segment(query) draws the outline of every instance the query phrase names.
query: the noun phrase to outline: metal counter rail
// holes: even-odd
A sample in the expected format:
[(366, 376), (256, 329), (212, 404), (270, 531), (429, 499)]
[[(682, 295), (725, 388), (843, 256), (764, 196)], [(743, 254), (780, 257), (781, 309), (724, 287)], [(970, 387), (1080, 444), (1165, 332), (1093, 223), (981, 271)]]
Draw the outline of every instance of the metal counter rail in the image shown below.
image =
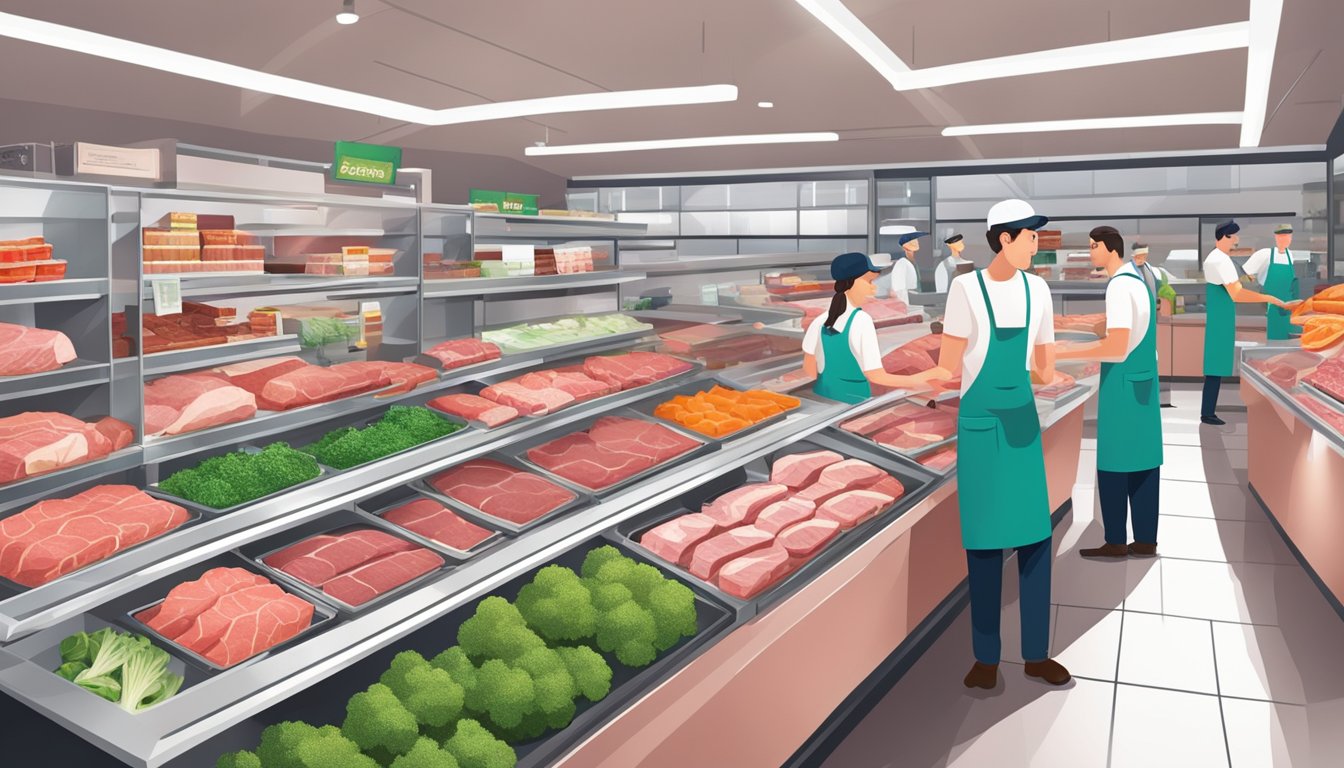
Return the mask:
[[(1281, 406), (1289, 410), (1296, 418), (1305, 423), (1327, 440), (1336, 451), (1344, 456), (1344, 436), (1319, 417), (1299, 404), (1296, 398), (1268, 379), (1260, 372), (1246, 363), (1242, 363), (1240, 370), (1243, 380), (1247, 381), (1257, 390)], [(1323, 407), (1331, 407), (1325, 400), (1321, 400)], [(1336, 408), (1344, 414), (1344, 409)]]
[(425, 279), (422, 297), (426, 300), (526, 292), (551, 292), (609, 286), (644, 280), (647, 275), (641, 271), (622, 268), (570, 274), (485, 278)]

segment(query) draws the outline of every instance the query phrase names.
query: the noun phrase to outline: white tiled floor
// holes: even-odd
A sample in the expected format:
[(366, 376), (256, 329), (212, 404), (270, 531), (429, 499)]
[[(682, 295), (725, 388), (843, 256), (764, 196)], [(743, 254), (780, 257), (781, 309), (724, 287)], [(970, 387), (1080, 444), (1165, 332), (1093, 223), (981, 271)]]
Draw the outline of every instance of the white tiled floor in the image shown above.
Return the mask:
[[(1075, 681), (1059, 690), (1026, 679), (1019, 664), (1015, 566), (1010, 563), (1004, 581), (1002, 683), (992, 692), (969, 692), (960, 683), (972, 660), (966, 610), (828, 758), (826, 768), (1029, 766), (1231, 768), (1326, 767), (1344, 766), (1344, 623), (1322, 596), (1246, 489), (1246, 428), (1244, 412), (1219, 409), (1228, 424), (1220, 429), (1198, 425), (1198, 388), (1178, 385), (1172, 395), (1177, 408), (1163, 410), (1165, 443), (1158, 558), (1110, 562), (1084, 561), (1075, 550), (1101, 542), (1101, 526), (1095, 496), (1095, 440), (1085, 437), (1072, 514), (1056, 531), (1053, 579), (1052, 654), (1073, 672)], [(1236, 387), (1224, 387), (1223, 404), (1235, 404)]]

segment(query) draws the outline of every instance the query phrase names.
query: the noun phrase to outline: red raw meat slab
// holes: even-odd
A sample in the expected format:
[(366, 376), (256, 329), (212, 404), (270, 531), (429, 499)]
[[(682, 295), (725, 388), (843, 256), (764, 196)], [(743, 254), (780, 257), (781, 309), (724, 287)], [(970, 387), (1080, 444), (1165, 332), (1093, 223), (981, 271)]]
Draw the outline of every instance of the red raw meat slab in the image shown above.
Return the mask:
[(493, 532), (463, 518), (434, 500), (422, 498), (400, 506), (385, 513), (383, 519), (445, 546), (464, 552), (469, 551), (492, 536)]
[(241, 568), (224, 567), (207, 570), (200, 578), (180, 584), (172, 589), (161, 603), (149, 610), (136, 614), (136, 618), (165, 638), (174, 639), (188, 630), (199, 616), (213, 605), (223, 595), (246, 588), (271, 583), (266, 578)]
[(878, 514), (895, 500), (891, 496), (885, 494), (868, 490), (853, 490), (834, 496), (818, 507), (816, 515), (817, 520), (834, 520), (843, 529), (848, 530)]
[(489, 428), (500, 426), (517, 418), (520, 414), (516, 408), (498, 403), (475, 395), (463, 394), (455, 394), (438, 397), (428, 402), (427, 406), (469, 421), (478, 422)]
[(827, 518), (818, 518), (797, 523), (779, 533), (776, 541), (787, 550), (791, 557), (810, 558), (824, 547), (839, 534), (841, 527), (837, 521)]
[(76, 351), (69, 337), (58, 331), (30, 328), (12, 323), (0, 323), (0, 376), (24, 375), (54, 370), (76, 359)]
[(278, 598), (256, 606), (231, 601), (219, 608), (230, 620), (229, 626), (218, 642), (203, 654), (205, 658), (221, 667), (228, 667), (250, 658), (295, 636), (310, 626), (314, 610), (314, 605), (291, 594), (285, 594)]
[(262, 562), (316, 588), (350, 569), (394, 552), (416, 549), (418, 545), (382, 531), (370, 528), (361, 528), (336, 535), (324, 535), (321, 545), (315, 548), (305, 541), (295, 544), (303, 553), (296, 557), (287, 548), (264, 558)]
[(9, 482), (102, 458), (130, 443), (134, 436), (129, 426), (109, 416), (92, 425), (68, 415), (54, 412), (28, 412), (0, 419), (0, 483)]
[(757, 517), (753, 525), (767, 532), (777, 534), (782, 530), (792, 525), (812, 518), (815, 514), (816, 508), (811, 502), (790, 498), (773, 503), (763, 509)]
[(690, 557), (696, 545), (722, 532), (723, 528), (712, 518), (700, 513), (691, 513), (672, 519), (644, 533), (639, 543), (654, 554), (670, 563), (683, 567), (689, 565)]
[(191, 373), (168, 376), (149, 382), (144, 389), (146, 435), (179, 434), (248, 419), (257, 411), (255, 396), (246, 390), (231, 384), (226, 378), (214, 373)]
[(475, 459), (449, 469), (429, 479), (430, 486), (447, 496), (485, 514), (520, 525), (533, 521), (576, 499), (574, 493), (540, 476), (491, 459)]
[(786, 485), (758, 483), (746, 485), (723, 494), (704, 506), (701, 512), (724, 528), (752, 524), (761, 510), (788, 497), (791, 491)]
[(641, 457), (655, 464), (670, 460), (687, 452), (700, 445), (697, 441), (660, 424), (637, 419), (609, 416), (604, 416), (595, 421), (588, 432), (591, 438), (607, 450)]
[(348, 571), (324, 584), (323, 592), (348, 605), (359, 606), (374, 598), (441, 567), (445, 561), (437, 554), (425, 548), (418, 548), (413, 550), (396, 552), (364, 564)]
[(224, 594), (208, 609), (200, 614), (186, 631), (174, 638), (178, 644), (202, 656), (207, 652), (222, 638), (238, 614), (258, 610), (267, 603), (284, 597), (286, 593), (278, 586), (269, 582), (262, 585), (250, 586)]
[(779, 581), (792, 572), (795, 566), (794, 562), (786, 549), (781, 544), (775, 543), (769, 546), (735, 558), (720, 568), (717, 579), (718, 586), (726, 593), (741, 599), (747, 599), (753, 597)]

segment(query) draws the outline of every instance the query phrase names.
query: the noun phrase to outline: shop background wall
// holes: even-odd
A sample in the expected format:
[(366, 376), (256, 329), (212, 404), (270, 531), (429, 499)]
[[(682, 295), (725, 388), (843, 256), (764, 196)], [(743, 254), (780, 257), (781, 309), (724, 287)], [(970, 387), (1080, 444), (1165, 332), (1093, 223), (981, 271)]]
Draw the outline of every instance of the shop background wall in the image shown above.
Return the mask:
[[(94, 143), (119, 144), (166, 138), (197, 145), (316, 162), (331, 162), (333, 146), (328, 142), (252, 133), (214, 126), (0, 98), (0, 143), (89, 141)], [(470, 186), (539, 195), (541, 207), (564, 208), (566, 179), (512, 159), (500, 156), (405, 148), (403, 162), (406, 167), (432, 168), (434, 202), (466, 204)]]

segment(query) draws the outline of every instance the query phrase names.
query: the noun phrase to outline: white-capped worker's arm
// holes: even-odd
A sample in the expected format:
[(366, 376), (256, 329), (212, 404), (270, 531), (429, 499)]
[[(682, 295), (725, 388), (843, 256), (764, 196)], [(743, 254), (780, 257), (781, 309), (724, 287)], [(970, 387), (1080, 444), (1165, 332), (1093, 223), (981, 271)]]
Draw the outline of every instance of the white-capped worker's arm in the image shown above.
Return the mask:
[(1286, 303), (1276, 297), (1254, 291), (1245, 287), (1239, 282), (1232, 282), (1224, 286), (1235, 303), (1268, 303), (1283, 309), (1289, 309), (1298, 302)]

